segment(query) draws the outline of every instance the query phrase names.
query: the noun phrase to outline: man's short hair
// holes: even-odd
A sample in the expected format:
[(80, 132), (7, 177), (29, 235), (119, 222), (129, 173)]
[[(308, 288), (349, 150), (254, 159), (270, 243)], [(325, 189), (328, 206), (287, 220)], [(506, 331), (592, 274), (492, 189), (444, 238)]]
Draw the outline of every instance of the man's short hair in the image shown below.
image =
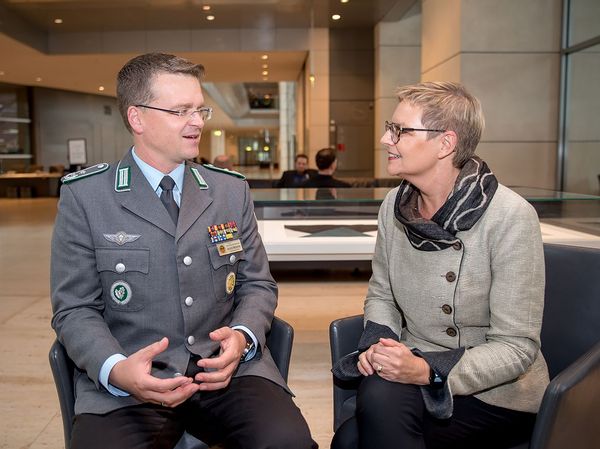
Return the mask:
[(336, 151), (330, 148), (323, 148), (317, 152), (316, 157), (316, 164), (319, 170), (325, 170), (331, 167), (337, 157)]
[[(425, 128), (450, 130), (456, 132), (458, 139), (452, 164), (456, 167), (461, 168), (474, 154), (484, 128), (485, 123), (481, 105), (478, 99), (469, 93), (464, 86), (458, 83), (442, 81), (444, 82), (427, 82), (401, 87), (396, 91), (399, 102), (405, 101), (412, 105), (422, 109), (422, 123)], [(427, 139), (432, 138), (440, 134), (428, 132)]]
[(152, 83), (155, 75), (162, 74), (181, 74), (195, 77), (200, 82), (204, 74), (204, 67), (200, 64), (196, 64), (186, 59), (169, 54), (159, 53), (147, 53), (133, 58), (122, 67), (117, 76), (117, 103), (126, 128), (132, 132), (127, 116), (128, 107), (143, 104), (147, 104), (153, 101)]
[(296, 161), (301, 158), (303, 158), (307, 160), (308, 162), (308, 158), (309, 159), (307, 155), (303, 154), (297, 154), (295, 157), (294, 161)]

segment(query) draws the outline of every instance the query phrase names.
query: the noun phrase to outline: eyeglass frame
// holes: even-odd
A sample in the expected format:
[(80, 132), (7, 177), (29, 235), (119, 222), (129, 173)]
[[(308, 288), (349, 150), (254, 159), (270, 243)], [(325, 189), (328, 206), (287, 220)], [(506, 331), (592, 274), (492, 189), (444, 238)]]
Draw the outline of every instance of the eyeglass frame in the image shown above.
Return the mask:
[[(445, 132), (448, 130), (442, 129), (430, 129), (416, 128), (404, 127), (396, 123), (392, 122), (386, 120), (384, 127), (386, 132), (390, 131), (390, 135), (393, 143), (396, 144), (399, 142), (401, 135), (410, 132), (416, 131), (439, 132)], [(394, 127), (400, 130), (399, 131), (395, 131)]]
[[(198, 113), (203, 121), (207, 121), (212, 118), (213, 108), (206, 106), (197, 109), (193, 109), (189, 113), (190, 110), (186, 108), (181, 110), (171, 110), (142, 104), (134, 105), (134, 106), (144, 108), (165, 112), (178, 117), (184, 117), (188, 118), (188, 120), (192, 117), (194, 113)], [(203, 119), (202, 114), (206, 112), (207, 117)]]

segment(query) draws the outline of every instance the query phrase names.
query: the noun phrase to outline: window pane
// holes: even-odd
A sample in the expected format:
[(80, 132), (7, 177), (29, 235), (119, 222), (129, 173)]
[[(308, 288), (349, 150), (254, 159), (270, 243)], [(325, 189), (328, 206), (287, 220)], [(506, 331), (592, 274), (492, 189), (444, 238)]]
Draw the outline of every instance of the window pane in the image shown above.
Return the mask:
[(600, 35), (600, 1), (596, 0), (570, 0), (569, 25), (569, 40), (568, 45), (569, 47)]
[(569, 68), (567, 94), (566, 156), (565, 163), (565, 185), (564, 190), (579, 193), (600, 194), (599, 178), (600, 172), (600, 114), (597, 109), (600, 102), (600, 44), (583, 51), (570, 55), (568, 63)]

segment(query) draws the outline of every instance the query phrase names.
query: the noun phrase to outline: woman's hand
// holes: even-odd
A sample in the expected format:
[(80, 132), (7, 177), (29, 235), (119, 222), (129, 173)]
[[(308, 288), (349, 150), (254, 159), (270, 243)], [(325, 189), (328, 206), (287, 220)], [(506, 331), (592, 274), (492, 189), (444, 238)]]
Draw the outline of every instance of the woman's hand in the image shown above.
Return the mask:
[(359, 371), (363, 376), (367, 376), (371, 375), (375, 373), (374, 367), (372, 365), (370, 361), (374, 347), (376, 345), (372, 345), (367, 351), (365, 351), (359, 355), (359, 360), (357, 365)]
[[(360, 369), (368, 364), (371, 370), (369, 375), (375, 372), (384, 379), (389, 381), (408, 384), (423, 385), (429, 384), (429, 378), (430, 368), (427, 362), (422, 358), (415, 356), (408, 347), (403, 344), (392, 339), (381, 338), (379, 342), (372, 346), (359, 357), (359, 371), (364, 372)], [(361, 361), (362, 355), (366, 360), (366, 364)]]

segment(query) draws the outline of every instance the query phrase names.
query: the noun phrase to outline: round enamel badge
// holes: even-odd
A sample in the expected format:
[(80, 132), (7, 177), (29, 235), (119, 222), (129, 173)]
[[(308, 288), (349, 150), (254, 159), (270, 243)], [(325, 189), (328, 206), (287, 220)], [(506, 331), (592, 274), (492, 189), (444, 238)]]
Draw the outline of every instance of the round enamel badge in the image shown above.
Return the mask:
[(130, 285), (126, 281), (119, 280), (112, 284), (110, 294), (111, 292), (111, 297), (117, 304), (124, 305), (130, 301), (132, 297), (132, 293)]
[(229, 272), (226, 278), (226, 292), (228, 295), (232, 293), (234, 289), (236, 281), (236, 276), (234, 272)]

